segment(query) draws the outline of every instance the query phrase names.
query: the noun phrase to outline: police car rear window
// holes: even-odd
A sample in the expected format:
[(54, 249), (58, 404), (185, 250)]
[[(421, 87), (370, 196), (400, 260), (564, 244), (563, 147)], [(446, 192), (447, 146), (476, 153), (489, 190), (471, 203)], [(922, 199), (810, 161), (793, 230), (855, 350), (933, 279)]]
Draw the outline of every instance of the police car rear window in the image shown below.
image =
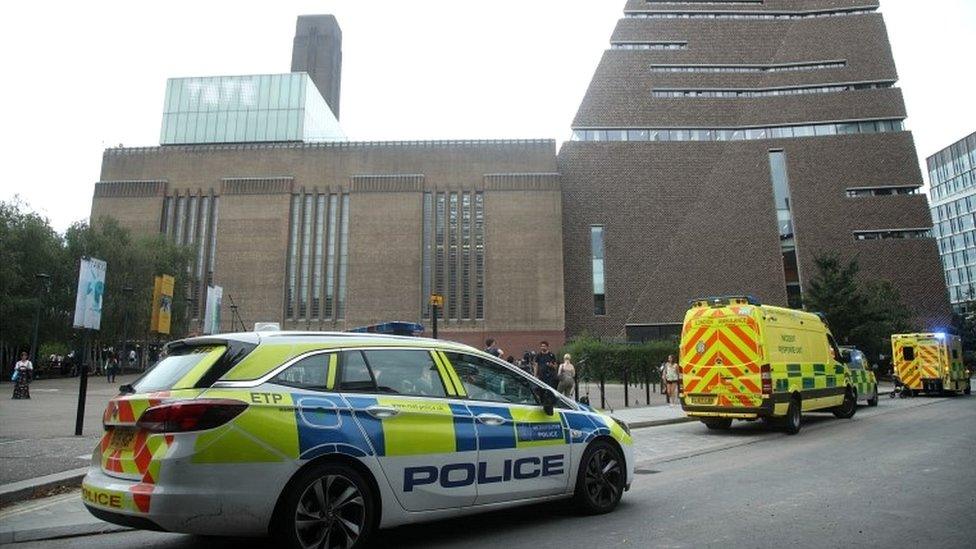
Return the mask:
[(132, 385), (136, 393), (146, 393), (170, 390), (176, 388), (190, 388), (216, 361), (226, 348), (222, 346), (199, 346), (182, 348), (159, 361)]

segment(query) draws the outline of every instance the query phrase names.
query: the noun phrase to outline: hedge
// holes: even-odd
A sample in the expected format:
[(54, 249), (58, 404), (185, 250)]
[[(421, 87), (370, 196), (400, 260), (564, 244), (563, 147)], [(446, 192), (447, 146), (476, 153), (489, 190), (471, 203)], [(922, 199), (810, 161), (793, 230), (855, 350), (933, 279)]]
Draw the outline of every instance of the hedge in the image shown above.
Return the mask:
[(572, 361), (578, 368), (578, 378), (589, 378), (592, 382), (600, 379), (620, 381), (624, 379), (624, 372), (628, 371), (628, 379), (632, 382), (643, 381), (645, 367), (650, 366), (650, 382), (660, 383), (659, 365), (667, 360), (668, 355), (678, 355), (678, 344), (674, 341), (652, 341), (640, 344), (608, 343), (596, 339), (584, 337), (570, 341), (563, 348), (558, 357), (568, 353), (572, 355)]

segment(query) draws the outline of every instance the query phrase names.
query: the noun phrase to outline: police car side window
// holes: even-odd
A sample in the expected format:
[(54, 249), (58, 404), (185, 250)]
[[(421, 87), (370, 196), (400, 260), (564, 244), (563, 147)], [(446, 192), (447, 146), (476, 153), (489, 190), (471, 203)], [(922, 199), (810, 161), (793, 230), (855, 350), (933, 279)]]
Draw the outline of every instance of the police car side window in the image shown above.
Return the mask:
[(425, 350), (375, 350), (364, 352), (369, 367), (376, 381), (377, 392), (415, 396), (446, 397), (446, 392), (438, 370), (429, 352)]
[(533, 390), (533, 384), (518, 374), (482, 358), (458, 353), (446, 353), (468, 395), (471, 399), (514, 404), (538, 405), (538, 401)]
[(328, 369), (330, 353), (323, 353), (310, 356), (300, 360), (277, 375), (271, 382), (282, 385), (310, 390), (326, 390)]
[(340, 354), (339, 377), (338, 389), (348, 391), (376, 391), (376, 384), (361, 351), (345, 351)]

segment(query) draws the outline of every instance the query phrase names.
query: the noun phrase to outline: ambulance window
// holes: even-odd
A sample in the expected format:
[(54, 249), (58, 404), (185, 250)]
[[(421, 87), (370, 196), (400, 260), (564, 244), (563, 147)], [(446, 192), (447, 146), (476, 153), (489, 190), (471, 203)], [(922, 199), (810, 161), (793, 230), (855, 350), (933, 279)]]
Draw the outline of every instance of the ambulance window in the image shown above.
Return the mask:
[(341, 354), (339, 378), (339, 389), (347, 391), (376, 391), (376, 384), (367, 364), (360, 351), (346, 351)]
[(379, 350), (377, 351), (365, 351), (366, 360), (375, 378), (378, 392), (418, 396), (441, 397), (447, 396), (441, 377), (430, 353), (424, 350)]
[(330, 353), (323, 353), (307, 357), (297, 362), (277, 375), (271, 382), (282, 385), (304, 389), (321, 391), (327, 389), (327, 376)]
[(842, 356), (836, 343), (832, 336), (827, 335), (827, 339), (829, 347), (830, 348), (833, 360), (840, 362), (842, 361)]
[(915, 358), (915, 352), (914, 347), (910, 347), (906, 346), (907, 347), (903, 347), (903, 359), (907, 361), (913, 361)]
[(463, 385), (470, 399), (516, 404), (538, 405), (538, 401), (533, 390), (535, 386), (522, 376), (490, 361), (474, 356), (457, 353), (446, 353)]

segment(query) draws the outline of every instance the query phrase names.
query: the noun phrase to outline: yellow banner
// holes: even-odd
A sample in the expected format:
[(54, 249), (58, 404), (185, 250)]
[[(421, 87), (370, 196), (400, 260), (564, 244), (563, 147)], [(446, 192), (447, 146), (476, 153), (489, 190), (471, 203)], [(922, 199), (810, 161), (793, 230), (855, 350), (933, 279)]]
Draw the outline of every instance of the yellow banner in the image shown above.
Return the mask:
[(155, 276), (154, 282), (153, 301), (150, 331), (163, 334), (169, 334), (171, 327), (171, 313), (175, 281), (173, 276), (167, 275)]

